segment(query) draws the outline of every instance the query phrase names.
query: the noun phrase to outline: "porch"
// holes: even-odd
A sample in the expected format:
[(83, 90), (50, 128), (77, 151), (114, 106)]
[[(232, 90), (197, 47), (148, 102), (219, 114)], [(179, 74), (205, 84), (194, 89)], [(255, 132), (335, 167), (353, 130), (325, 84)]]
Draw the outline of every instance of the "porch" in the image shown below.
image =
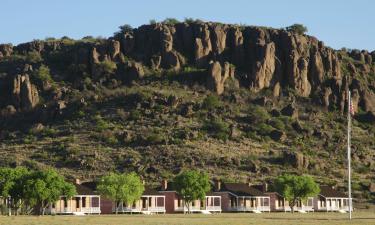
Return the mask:
[(101, 213), (100, 206), (100, 196), (98, 195), (76, 195), (71, 198), (67, 199), (67, 198), (63, 196), (55, 203), (51, 205), (50, 206), (46, 211), (46, 213), (51, 214), (99, 214)]
[[(165, 197), (164, 195), (156, 196), (145, 196), (145, 195), (141, 197), (141, 199), (135, 202), (130, 206), (129, 206), (125, 203), (121, 202), (119, 206), (117, 208), (117, 212), (119, 213), (164, 213), (166, 212), (165, 207)], [(114, 213), (116, 212), (116, 207), (114, 203), (112, 210), (113, 214)]]
[[(206, 196), (205, 200), (204, 201), (198, 200), (192, 202), (189, 208), (191, 212), (202, 212), (206, 211), (211, 212), (219, 212), (219, 214), (222, 210), (221, 207), (221, 196)], [(188, 212), (188, 208), (185, 205), (182, 199), (176, 199), (177, 203), (175, 207), (175, 211), (182, 212)]]
[(230, 204), (229, 211), (236, 211), (241, 212), (251, 211), (270, 212), (270, 197), (266, 196), (238, 196), (236, 197), (232, 197), (230, 200)]
[(334, 198), (332, 197), (328, 198), (322, 197), (318, 199), (317, 206), (317, 210), (320, 211), (332, 211), (330, 212), (337, 211), (349, 211), (349, 198)]

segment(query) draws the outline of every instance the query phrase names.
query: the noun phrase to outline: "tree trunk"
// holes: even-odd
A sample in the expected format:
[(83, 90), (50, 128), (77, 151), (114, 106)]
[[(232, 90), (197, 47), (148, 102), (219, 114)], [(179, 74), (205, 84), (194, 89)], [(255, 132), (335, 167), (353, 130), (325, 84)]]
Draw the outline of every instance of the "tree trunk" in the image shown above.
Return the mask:
[(116, 207), (115, 212), (116, 216), (118, 213), (118, 209), (120, 205), (120, 201), (116, 201), (115, 207)]

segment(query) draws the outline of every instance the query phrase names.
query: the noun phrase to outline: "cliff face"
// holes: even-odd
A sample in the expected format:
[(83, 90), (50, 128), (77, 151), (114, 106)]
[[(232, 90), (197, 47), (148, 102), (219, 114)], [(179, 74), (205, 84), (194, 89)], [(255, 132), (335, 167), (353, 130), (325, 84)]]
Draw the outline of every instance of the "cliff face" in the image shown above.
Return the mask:
[[(13, 53), (21, 54), (36, 53), (48, 59), (65, 63), (65, 67), (73, 65), (83, 65), (83, 72), (90, 74), (92, 77), (106, 79), (101, 63), (109, 61), (114, 61), (117, 65), (114, 73), (124, 80), (131, 80), (141, 78), (144, 74), (143, 70), (144, 66), (153, 71), (168, 70), (178, 71), (184, 66), (194, 66), (205, 69), (210, 67), (210, 61), (233, 64), (234, 75), (244, 87), (256, 92), (269, 88), (273, 90), (274, 95), (278, 96), (284, 88), (291, 88), (300, 97), (313, 97), (315, 102), (329, 108), (336, 108), (344, 111), (348, 87), (353, 91), (355, 100), (355, 110), (360, 108), (366, 111), (375, 111), (375, 105), (374, 91), (375, 82), (372, 78), (375, 73), (375, 68), (372, 62), (375, 57), (375, 52), (370, 53), (366, 51), (353, 51), (349, 52), (337, 51), (325, 46), (323, 42), (311, 36), (300, 35), (283, 30), (255, 27), (243, 27), (213, 23), (180, 23), (173, 25), (162, 24), (144, 25), (136, 29), (123, 32), (113, 38), (94, 43), (82, 43), (68, 44), (63, 41), (36, 41), (23, 44), (13, 47), (9, 45), (0, 45), (0, 60), (11, 57)], [(208, 79), (212, 74), (212, 69), (207, 74), (207, 87), (220, 94), (224, 91), (225, 81), (227, 76), (226, 72), (216, 75), (214, 79)], [(14, 65), (1, 70), (9, 77), (14, 77), (17, 71)], [(19, 109), (19, 99), (7, 103)], [(35, 100), (28, 100), (34, 103), (28, 105), (27, 109), (35, 107)], [(2, 86), (12, 85), (8, 81), (16, 78), (6, 80)], [(11, 87), (2, 89), (13, 91)], [(3, 98), (8, 93), (2, 93)], [(214, 68), (218, 68), (215, 62)]]

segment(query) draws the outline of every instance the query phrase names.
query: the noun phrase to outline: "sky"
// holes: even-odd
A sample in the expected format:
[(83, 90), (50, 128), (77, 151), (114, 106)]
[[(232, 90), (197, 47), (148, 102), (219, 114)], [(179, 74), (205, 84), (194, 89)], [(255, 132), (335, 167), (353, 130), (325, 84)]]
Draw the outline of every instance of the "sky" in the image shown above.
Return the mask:
[(48, 37), (57, 37), (68, 36), (75, 39), (79, 39), (87, 35), (109, 37), (117, 30), (120, 25), (129, 24), (133, 27), (137, 27), (143, 24), (147, 24), (152, 19), (160, 21), (168, 17), (176, 18), (182, 20), (187, 17), (226, 23), (237, 23), (278, 28), (285, 27), (295, 23), (304, 24), (308, 29), (308, 34), (316, 37), (327, 45), (337, 49), (342, 48), (375, 50), (375, 0), (264, 0), (260, 1), (244, 0), (124, 0), (8, 0), (0, 0), (0, 43), (11, 43), (15, 45), (35, 39), (44, 39)]

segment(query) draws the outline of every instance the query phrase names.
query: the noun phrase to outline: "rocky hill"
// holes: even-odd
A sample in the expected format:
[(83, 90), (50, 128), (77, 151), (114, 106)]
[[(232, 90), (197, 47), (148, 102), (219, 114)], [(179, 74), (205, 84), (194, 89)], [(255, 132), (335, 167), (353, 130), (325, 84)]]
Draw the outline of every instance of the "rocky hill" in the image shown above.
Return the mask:
[(353, 149), (354, 187), (357, 198), (372, 199), (371, 193), (375, 188), (375, 60), (375, 52), (352, 50), (334, 50), (314, 37), (279, 29), (195, 21), (186, 23), (158, 23), (141, 26), (135, 29), (125, 26), (111, 38), (105, 39), (86, 37), (80, 40), (73, 40), (69, 38), (38, 40), (13, 46), (8, 44), (0, 44), (0, 150), (2, 166), (55, 167), (69, 177), (92, 179), (111, 170), (126, 171), (135, 171), (155, 182), (161, 177), (170, 177), (185, 168), (202, 168), (214, 176), (229, 180), (243, 180), (251, 177), (255, 182), (270, 179), (283, 172), (309, 173), (321, 182), (343, 186), (345, 181), (347, 91), (351, 89), (355, 114), (353, 125)]

